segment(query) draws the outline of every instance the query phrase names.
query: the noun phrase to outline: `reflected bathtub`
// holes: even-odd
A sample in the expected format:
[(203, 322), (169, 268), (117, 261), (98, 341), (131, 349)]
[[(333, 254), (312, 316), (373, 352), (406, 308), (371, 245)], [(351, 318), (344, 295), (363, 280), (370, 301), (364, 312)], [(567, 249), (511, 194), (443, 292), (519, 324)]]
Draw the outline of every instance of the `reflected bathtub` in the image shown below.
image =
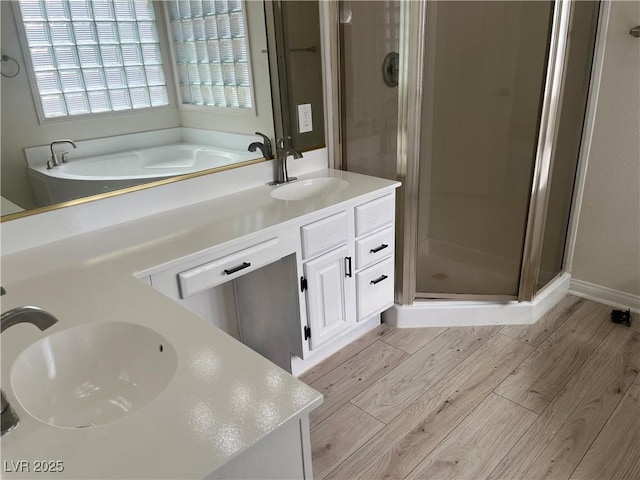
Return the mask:
[(27, 171), (38, 207), (112, 191), (172, 177), (239, 163), (256, 158), (254, 152), (236, 151), (201, 145), (181, 143), (93, 156), (84, 158), (69, 158), (68, 162), (52, 169), (44, 167), (29, 167)]

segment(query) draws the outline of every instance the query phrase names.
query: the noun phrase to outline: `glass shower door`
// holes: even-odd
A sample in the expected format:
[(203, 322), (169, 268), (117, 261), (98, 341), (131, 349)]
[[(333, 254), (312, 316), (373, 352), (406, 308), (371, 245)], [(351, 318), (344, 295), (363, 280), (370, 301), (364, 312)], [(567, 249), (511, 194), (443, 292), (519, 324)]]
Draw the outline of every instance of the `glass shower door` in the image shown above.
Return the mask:
[(467, 1), (463, 2), (429, 2), (427, 8), (427, 30), (422, 113), (418, 220), (418, 249), (416, 287), (417, 297), (438, 298), (456, 296), (517, 296), (538, 136), (552, 21), (553, 2), (510, 1), (506, 2)]

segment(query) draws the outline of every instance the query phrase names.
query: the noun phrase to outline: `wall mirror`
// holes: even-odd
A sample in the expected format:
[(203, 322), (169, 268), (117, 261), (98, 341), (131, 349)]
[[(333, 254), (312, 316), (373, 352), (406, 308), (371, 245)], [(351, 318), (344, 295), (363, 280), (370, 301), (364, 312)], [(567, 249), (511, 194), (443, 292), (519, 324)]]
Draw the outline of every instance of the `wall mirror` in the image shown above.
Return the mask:
[[(291, 136), (296, 147), (303, 151), (325, 146), (319, 8), (318, 1), (195, 0), (22, 0), (1, 2), (1, 183), (3, 221), (77, 203), (102, 198), (106, 192), (127, 192), (134, 188), (147, 188), (196, 175), (239, 166), (262, 159), (262, 151), (248, 152), (249, 143), (263, 141), (255, 132), (261, 132), (273, 141), (279, 136)], [(298, 112), (300, 105), (311, 105), (312, 131), (300, 131)], [(52, 163), (51, 148), (60, 166)], [(76, 143), (55, 143), (67, 139)]]

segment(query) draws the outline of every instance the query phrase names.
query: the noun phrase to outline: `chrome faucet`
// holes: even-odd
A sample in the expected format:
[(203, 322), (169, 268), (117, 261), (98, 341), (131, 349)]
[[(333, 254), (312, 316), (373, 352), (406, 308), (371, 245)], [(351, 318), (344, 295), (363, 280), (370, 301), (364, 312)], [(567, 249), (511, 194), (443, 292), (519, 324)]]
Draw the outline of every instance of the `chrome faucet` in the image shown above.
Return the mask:
[(12, 309), (2, 314), (0, 318), (0, 334), (6, 329), (18, 323), (30, 323), (36, 326), (42, 331), (43, 331), (50, 327), (58, 321), (53, 315), (37, 307), (29, 306), (25, 306)]
[(271, 185), (278, 185), (288, 183), (297, 179), (296, 177), (289, 177), (287, 170), (287, 158), (290, 154), (296, 159), (302, 158), (304, 156), (291, 145), (291, 136), (283, 137), (277, 140), (276, 145), (276, 152), (277, 156), (276, 161), (276, 177), (274, 181), (269, 183)]
[(263, 138), (263, 142), (252, 142), (249, 146), (247, 151), (254, 152), (258, 149), (260, 150), (264, 158), (268, 160), (272, 159), (273, 157), (272, 145), (270, 139), (265, 135), (259, 132), (255, 132), (255, 135), (259, 135)]
[[(25, 306), (12, 309), (2, 314), (0, 318), (0, 333), (12, 326), (19, 323), (30, 323), (36, 326), (42, 331), (50, 327), (58, 321), (53, 315), (39, 308), (30, 306)], [(16, 428), (19, 422), (19, 418), (5, 397), (4, 392), (0, 391), (0, 412), (1, 434), (2, 436)]]
[(65, 143), (71, 144), (74, 149), (78, 148), (77, 147), (76, 143), (69, 139), (59, 140), (53, 141), (50, 145), (50, 151), (51, 153), (50, 160), (47, 161), (47, 168), (51, 169), (55, 167), (67, 162), (66, 156), (70, 152), (61, 152), (61, 160), (59, 160), (57, 155), (54, 151), (54, 145), (59, 144), (67, 144)]

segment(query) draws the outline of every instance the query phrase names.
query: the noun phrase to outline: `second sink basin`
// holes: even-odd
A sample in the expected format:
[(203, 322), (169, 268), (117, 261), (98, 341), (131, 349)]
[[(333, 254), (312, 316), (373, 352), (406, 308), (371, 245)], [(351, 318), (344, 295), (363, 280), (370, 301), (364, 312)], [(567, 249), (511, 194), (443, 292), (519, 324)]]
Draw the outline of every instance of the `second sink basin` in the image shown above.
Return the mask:
[(271, 192), (271, 197), (282, 200), (290, 200), (294, 201), (307, 199), (312, 197), (329, 195), (340, 191), (344, 189), (348, 186), (348, 182), (342, 179), (333, 177), (319, 177), (304, 180), (300, 180), (278, 187)]
[(158, 396), (170, 382), (177, 370), (177, 355), (172, 345), (162, 336), (150, 328), (137, 324), (121, 322), (110, 322), (79, 326), (58, 332), (44, 338), (26, 348), (15, 360), (10, 376), (13, 392), (24, 409), (42, 422), (59, 427), (76, 428), (92, 427), (116, 420), (142, 407)]

